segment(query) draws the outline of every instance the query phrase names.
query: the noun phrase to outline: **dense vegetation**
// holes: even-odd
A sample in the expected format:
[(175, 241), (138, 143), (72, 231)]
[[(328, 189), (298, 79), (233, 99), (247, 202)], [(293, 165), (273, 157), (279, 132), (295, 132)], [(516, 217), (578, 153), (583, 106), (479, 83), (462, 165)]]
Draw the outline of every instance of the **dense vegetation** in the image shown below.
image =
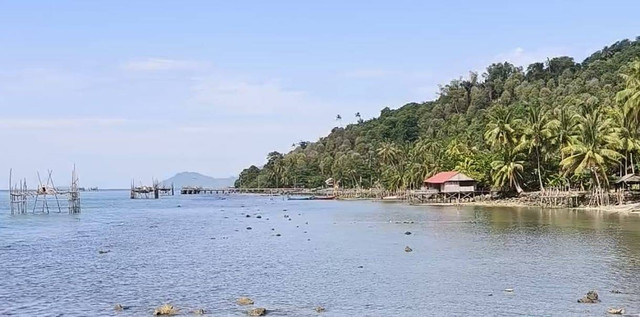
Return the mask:
[(242, 171), (236, 183), (236, 187), (320, 187), (331, 177), (344, 187), (382, 187), (390, 190), (419, 188), (426, 177), (445, 170), (460, 171), (480, 181), (481, 186), (517, 192), (548, 187), (571, 186), (585, 189), (606, 188), (615, 177), (637, 170), (640, 147), (640, 36), (634, 41), (626, 40), (620, 41), (593, 54), (581, 63), (576, 63), (573, 58), (564, 56), (533, 64), (524, 69), (505, 62), (490, 65), (482, 75), (470, 73), (469, 78), (454, 80), (441, 87), (437, 100), (420, 103), (410, 103), (396, 110), (384, 108), (378, 118), (364, 121), (355, 113), (356, 123), (334, 128), (330, 134), (315, 142), (299, 142), (288, 154), (268, 153), (267, 162), (262, 168), (252, 166)]

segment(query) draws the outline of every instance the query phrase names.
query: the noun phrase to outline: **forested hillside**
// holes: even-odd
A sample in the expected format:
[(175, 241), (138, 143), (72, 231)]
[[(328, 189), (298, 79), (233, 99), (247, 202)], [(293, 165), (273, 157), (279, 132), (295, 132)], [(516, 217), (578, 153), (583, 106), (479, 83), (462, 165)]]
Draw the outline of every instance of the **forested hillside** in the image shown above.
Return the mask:
[[(396, 110), (383, 109), (378, 118), (364, 121), (355, 113), (356, 123), (334, 128), (331, 133), (315, 142), (301, 142), (289, 153), (270, 152), (263, 168), (252, 166), (242, 171), (236, 183), (236, 187), (323, 187), (325, 179), (334, 178), (342, 187), (383, 187), (391, 190), (420, 187), (424, 178), (443, 170), (456, 170), (478, 179), (482, 186), (512, 191), (535, 190), (549, 186), (570, 186), (586, 188), (606, 187), (617, 176), (635, 171), (640, 144), (638, 125), (640, 112), (640, 37), (634, 41), (623, 40), (596, 52), (580, 63), (569, 57), (558, 57), (532, 64), (524, 69), (505, 62), (490, 65), (483, 74), (470, 73), (468, 78), (454, 80), (442, 86), (437, 100), (421, 103), (410, 103)], [(339, 114), (346, 118), (354, 114)]]

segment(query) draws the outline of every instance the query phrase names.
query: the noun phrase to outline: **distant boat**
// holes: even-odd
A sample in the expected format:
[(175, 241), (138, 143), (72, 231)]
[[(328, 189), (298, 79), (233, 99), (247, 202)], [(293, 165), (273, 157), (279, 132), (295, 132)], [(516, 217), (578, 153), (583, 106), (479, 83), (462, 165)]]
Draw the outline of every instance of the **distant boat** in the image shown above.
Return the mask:
[(393, 201), (400, 200), (400, 197), (398, 196), (386, 196), (382, 198), (382, 200), (386, 200)]
[(337, 197), (333, 196), (312, 196), (314, 200), (333, 200)]
[(287, 196), (287, 200), (331, 200), (335, 199), (335, 196), (297, 196), (291, 197), (293, 196)]
[(302, 197), (298, 196), (293, 197), (289, 196), (287, 196), (287, 200), (313, 200), (313, 196)]

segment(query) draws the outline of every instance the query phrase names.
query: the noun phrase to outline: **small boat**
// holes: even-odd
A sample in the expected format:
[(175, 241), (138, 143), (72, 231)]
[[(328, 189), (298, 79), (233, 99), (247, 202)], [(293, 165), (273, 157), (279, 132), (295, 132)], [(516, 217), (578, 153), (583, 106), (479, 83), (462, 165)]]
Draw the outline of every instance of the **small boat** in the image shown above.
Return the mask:
[(313, 200), (314, 198), (313, 196), (303, 197), (298, 196), (296, 197), (287, 196), (287, 200)]
[(386, 196), (381, 199), (383, 200), (400, 200), (400, 197), (398, 196)]
[(316, 200), (333, 200), (337, 197), (333, 196), (313, 196), (313, 199)]

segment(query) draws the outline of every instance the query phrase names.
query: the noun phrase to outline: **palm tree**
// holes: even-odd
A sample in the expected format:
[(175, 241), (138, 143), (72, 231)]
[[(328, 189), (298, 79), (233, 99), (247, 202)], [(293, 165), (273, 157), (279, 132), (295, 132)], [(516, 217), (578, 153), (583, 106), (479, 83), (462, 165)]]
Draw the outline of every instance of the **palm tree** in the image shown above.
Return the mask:
[(614, 121), (616, 126), (615, 130), (619, 138), (619, 148), (617, 149), (624, 153), (624, 173), (620, 174), (628, 174), (629, 165), (630, 165), (632, 173), (635, 173), (633, 158), (633, 153), (640, 149), (640, 140), (638, 137), (638, 122), (633, 118), (630, 109), (624, 105), (621, 107), (615, 108), (610, 111), (609, 115)]
[(487, 125), (487, 129), (484, 135), (486, 142), (490, 144), (493, 148), (498, 149), (516, 144), (516, 128), (514, 127), (519, 122), (514, 118), (513, 107), (506, 108), (502, 106), (497, 106), (489, 116), (489, 122)]
[(393, 143), (387, 142), (383, 142), (376, 152), (380, 158), (382, 163), (395, 166), (397, 164), (398, 158), (400, 154), (400, 150)]
[(567, 173), (572, 173), (576, 176), (586, 172), (589, 173), (595, 182), (595, 187), (598, 191), (602, 186), (603, 183), (608, 186), (608, 181), (606, 172), (609, 166), (616, 163), (623, 156), (615, 150), (620, 147), (618, 136), (614, 128), (614, 121), (604, 115), (604, 111), (595, 108), (592, 112), (585, 115), (578, 115), (578, 134), (572, 143), (561, 150), (568, 156), (559, 163)]
[(539, 182), (540, 190), (544, 192), (544, 187), (542, 179), (542, 167), (541, 162), (543, 149), (548, 146), (551, 134), (548, 118), (548, 110), (536, 105), (529, 105), (526, 109), (526, 113), (525, 126), (521, 140), (516, 149), (517, 152), (521, 149), (527, 149), (530, 154), (535, 153), (537, 168), (537, 173)]
[(623, 79), (625, 83), (625, 88), (616, 94), (616, 100), (625, 106), (636, 121), (640, 121), (640, 59), (630, 63), (628, 67), (619, 74)]
[(560, 149), (561, 160), (564, 160), (564, 153), (561, 148), (566, 147), (572, 143), (577, 133), (577, 123), (575, 111), (568, 103), (557, 108), (553, 112), (553, 118), (549, 121), (548, 126), (551, 134), (552, 140), (557, 149)]
[(522, 178), (523, 166), (524, 162), (522, 153), (518, 152), (513, 148), (505, 148), (500, 159), (493, 161), (491, 165), (493, 173), (492, 176), (495, 187), (514, 189), (519, 194), (523, 191), (520, 185)]

